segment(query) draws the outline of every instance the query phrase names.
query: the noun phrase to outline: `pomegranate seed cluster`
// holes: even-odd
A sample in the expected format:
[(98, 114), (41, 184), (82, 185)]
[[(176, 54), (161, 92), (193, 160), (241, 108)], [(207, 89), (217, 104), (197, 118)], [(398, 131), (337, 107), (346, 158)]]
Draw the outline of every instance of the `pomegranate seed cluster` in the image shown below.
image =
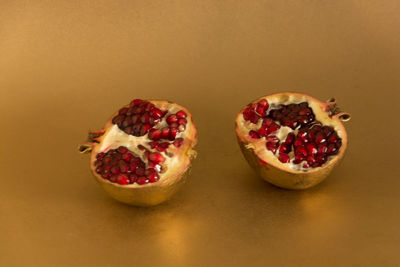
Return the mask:
[[(312, 110), (306, 102), (295, 104), (281, 105), (272, 108), (269, 104), (267, 100), (263, 99), (257, 103), (248, 105), (243, 112), (243, 119), (257, 125), (261, 119), (260, 129), (249, 131), (249, 136), (254, 139), (266, 138), (266, 149), (275, 154), (282, 163), (288, 163), (299, 164), (304, 169), (319, 167), (327, 161), (329, 156), (336, 155), (342, 145), (342, 141), (333, 128), (329, 126), (324, 126), (319, 122), (315, 120), (315, 116)], [(287, 134), (285, 139), (281, 140), (276, 136), (277, 132), (282, 126), (290, 127), (293, 131)]]
[(115, 183), (123, 185), (136, 183), (140, 185), (157, 182), (159, 179), (159, 175), (157, 169), (157, 165), (165, 160), (161, 154), (149, 152), (148, 157), (150, 165), (147, 169), (146, 164), (138, 157), (133, 154), (125, 147), (122, 146), (117, 149), (111, 149), (106, 152), (101, 152), (96, 155), (95, 168), (96, 173), (102, 176), (103, 178)]
[(96, 155), (95, 168), (96, 173), (109, 181), (123, 185), (135, 183), (141, 185), (157, 182), (160, 178), (159, 173), (164, 171), (165, 167), (161, 165), (165, 161), (165, 157), (160, 153), (165, 152), (166, 157), (172, 155), (168, 153), (168, 149), (171, 145), (178, 148), (183, 144), (184, 139), (176, 135), (186, 130), (187, 119), (187, 115), (182, 109), (173, 114), (166, 110), (162, 110), (158, 108), (151, 102), (139, 99), (135, 99), (126, 107), (121, 108), (116, 116), (112, 119), (112, 123), (127, 134), (139, 137), (147, 134), (148, 140), (144, 142), (149, 146), (148, 150), (144, 145), (138, 145), (138, 149), (144, 152), (144, 160), (147, 160), (147, 166), (139, 156), (135, 154), (126, 147), (122, 146), (116, 149), (111, 149), (106, 152), (101, 152)]

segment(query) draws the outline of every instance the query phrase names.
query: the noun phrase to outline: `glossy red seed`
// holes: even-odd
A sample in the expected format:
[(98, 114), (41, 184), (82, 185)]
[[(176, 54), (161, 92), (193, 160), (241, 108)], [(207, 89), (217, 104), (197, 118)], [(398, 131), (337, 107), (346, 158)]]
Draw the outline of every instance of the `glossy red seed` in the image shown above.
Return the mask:
[(272, 124), (268, 129), (268, 134), (273, 133), (279, 129), (280, 129), (280, 126), (277, 124)]
[(157, 147), (158, 147), (159, 144), (157, 142), (153, 141), (151, 142), (149, 142), (150, 147), (153, 149)]
[(160, 129), (156, 129), (152, 128), (154, 129), (150, 129), (148, 135), (149, 139), (154, 140), (159, 140), (161, 137), (161, 131)]
[(295, 154), (293, 163), (298, 164), (305, 160), (305, 156), (303, 154), (299, 153)]
[(338, 153), (338, 149), (336, 148), (335, 144), (329, 144), (327, 148), (327, 152), (325, 152), (329, 155), (334, 155)]
[(323, 132), (317, 132), (315, 136), (315, 140), (316, 144), (320, 144), (321, 143), (326, 142), (325, 136), (324, 136)]
[(290, 145), (288, 145), (284, 143), (282, 143), (279, 149), (279, 153), (289, 153), (291, 149), (290, 150)]
[(329, 136), (334, 131), (332, 127), (328, 126), (323, 126), (322, 129), (323, 133), (324, 131), (325, 136)]
[(127, 162), (131, 162), (130, 161), (133, 155), (130, 153), (126, 153), (122, 155), (122, 159)]
[(162, 118), (164, 114), (161, 110), (157, 108), (154, 108), (150, 110), (150, 116), (154, 118), (154, 119), (158, 119)]
[(150, 116), (148, 112), (144, 113), (142, 116), (141, 114), (140, 121), (144, 124), (150, 123), (149, 122)]
[(177, 112), (176, 115), (179, 119), (184, 119), (188, 116), (187, 115), (183, 110), (181, 110)]
[(148, 132), (151, 128), (152, 127), (148, 124), (144, 124), (144, 126), (143, 124), (140, 130), (140, 136), (142, 136), (148, 133)]
[(124, 174), (120, 174), (119, 176), (118, 174), (117, 181), (118, 183), (122, 185), (125, 185), (129, 183), (129, 178), (128, 176)]
[(178, 120), (178, 124), (181, 125), (186, 125), (187, 124), (187, 120), (185, 118), (181, 118)]
[(128, 112), (128, 108), (126, 107), (122, 108), (121, 108), (118, 113), (121, 114), (119, 115), (126, 114)]
[(270, 126), (276, 123), (270, 118), (266, 118), (264, 119), (263, 120), (262, 125), (265, 126), (269, 127)]
[(125, 115), (119, 115), (115, 117), (114, 117), (112, 121), (114, 124), (122, 124), (123, 120), (124, 121), (126, 117)]
[(289, 155), (284, 153), (280, 153), (278, 157), (279, 160), (283, 163), (287, 163), (291, 160), (290, 159)]
[(301, 115), (310, 115), (311, 113), (310, 109), (306, 108), (301, 110), (300, 110), (298, 114)]
[(169, 133), (170, 129), (167, 127), (165, 127), (161, 129), (161, 139), (168, 139), (169, 137)]
[(148, 183), (149, 181), (146, 177), (142, 176), (143, 177), (139, 177), (136, 182), (137, 183), (140, 185), (143, 185)]
[(184, 140), (183, 138), (177, 138), (173, 143), (174, 146), (176, 147), (180, 147), (182, 144)]
[(260, 137), (259, 133), (255, 132), (257, 131), (252, 130), (249, 132), (249, 136), (254, 139), (259, 139)]
[(253, 113), (251, 117), (250, 118), (250, 122), (255, 123), (253, 124), (257, 124), (257, 123), (260, 118), (257, 114)]
[(128, 152), (128, 149), (126, 147), (120, 146), (117, 150), (119, 153), (124, 154)]
[(256, 109), (256, 112), (262, 117), (264, 117), (266, 115), (266, 111), (264, 107), (259, 105), (258, 105)]
[(133, 100), (132, 100), (130, 104), (131, 106), (135, 106), (139, 105), (144, 102), (143, 100), (139, 99), (135, 99)]
[(178, 129), (176, 128), (170, 128), (168, 139), (168, 140), (172, 141), (175, 140), (176, 136), (178, 132)]
[(112, 174), (119, 174), (120, 172), (120, 171), (119, 167), (115, 166), (111, 167), (111, 170), (110, 170)]
[(329, 143), (333, 143), (337, 142), (338, 138), (339, 137), (335, 134), (337, 133), (334, 133), (330, 135), (327, 139), (327, 140)]
[(178, 121), (178, 117), (174, 114), (170, 115), (169, 115), (166, 120), (168, 124), (177, 123)]
[(268, 130), (266, 126), (261, 126), (261, 128), (257, 130), (257, 131), (256, 133), (261, 137), (267, 136), (268, 134)]
[(327, 151), (327, 144), (323, 143), (319, 145), (318, 144), (317, 151), (319, 154), (325, 154)]
[(137, 169), (136, 167), (136, 172), (135, 173), (139, 176), (143, 176), (145, 173), (145, 169), (142, 167), (138, 167)]
[(298, 138), (294, 141), (294, 146), (296, 147), (305, 145), (304, 144), (304, 142), (299, 138)]
[(265, 99), (263, 99), (259, 101), (258, 104), (260, 106), (264, 107), (264, 109), (268, 109), (269, 105), (268, 101)]
[(253, 114), (254, 113), (251, 109), (247, 108), (243, 111), (243, 114), (244, 120), (249, 121)]
[(150, 152), (148, 156), (148, 160), (158, 164), (159, 163), (164, 162), (165, 160), (165, 159), (160, 153), (154, 152)]
[(305, 145), (307, 146), (306, 147), (308, 154), (309, 155), (313, 155), (317, 154), (318, 150), (317, 152), (317, 148), (315, 144), (313, 143), (309, 143)]
[(295, 137), (294, 133), (289, 133), (286, 138), (285, 141), (285, 143), (289, 145), (293, 143), (295, 139)]
[(297, 147), (296, 146), (295, 153), (303, 154), (301, 155), (306, 156), (308, 155), (308, 153), (305, 147), (301, 146)]
[(315, 157), (310, 155), (309, 157), (308, 155), (306, 159), (308, 164), (311, 165), (315, 164), (316, 162), (316, 161)]
[(327, 160), (327, 157), (324, 155), (320, 155), (320, 154), (315, 157), (317, 162), (320, 165), (324, 164)]

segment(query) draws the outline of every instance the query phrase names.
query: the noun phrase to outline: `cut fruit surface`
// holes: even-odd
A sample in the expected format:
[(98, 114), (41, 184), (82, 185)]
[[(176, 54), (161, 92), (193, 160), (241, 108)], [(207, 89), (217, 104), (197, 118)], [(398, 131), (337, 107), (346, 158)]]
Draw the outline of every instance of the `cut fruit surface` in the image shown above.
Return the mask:
[[(272, 180), (279, 186), (289, 188), (304, 188), (314, 185), (316, 181), (322, 180), (319, 176), (324, 176), (342, 157), (347, 145), (347, 135), (341, 120), (349, 120), (349, 114), (340, 112), (334, 100), (325, 103), (305, 94), (287, 92), (263, 97), (244, 107), (239, 113), (236, 119), (236, 133), (240, 144), (247, 160), (257, 169), (261, 168), (266, 180)], [(292, 180), (297, 182), (298, 186), (288, 183), (291, 181), (279, 182), (279, 176), (289, 176), (293, 178)], [(306, 181), (305, 177), (313, 177), (315, 181)], [(266, 171), (272, 168), (275, 170), (270, 172)], [(249, 159), (250, 155), (255, 159)]]
[(189, 111), (180, 105), (166, 101), (135, 99), (129, 104), (119, 109), (105, 125), (102, 130), (92, 133), (91, 141), (80, 147), (83, 152), (91, 152), (90, 166), (96, 178), (106, 190), (115, 198), (126, 203), (138, 205), (152, 205), (164, 201), (176, 190), (175, 186), (181, 183), (185, 173), (190, 166), (191, 160), (196, 154), (193, 148), (197, 141), (197, 131)]

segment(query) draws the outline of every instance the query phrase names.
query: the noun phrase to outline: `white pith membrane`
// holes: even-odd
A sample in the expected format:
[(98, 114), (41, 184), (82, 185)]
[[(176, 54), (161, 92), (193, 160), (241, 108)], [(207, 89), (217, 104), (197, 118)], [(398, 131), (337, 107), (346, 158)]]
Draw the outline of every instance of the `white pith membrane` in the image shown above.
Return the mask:
[[(195, 156), (196, 152), (192, 149), (195, 145), (197, 141), (197, 130), (192, 120), (190, 112), (185, 108), (177, 104), (165, 101), (151, 100), (145, 100), (155, 105), (155, 107), (168, 112), (162, 118), (153, 128), (158, 129), (168, 126), (166, 119), (170, 114), (174, 114), (182, 109), (187, 115), (186, 119), (187, 123), (184, 131), (177, 133), (175, 140), (179, 138), (184, 138), (180, 147), (176, 147), (172, 141), (163, 139), (158, 142), (167, 142), (171, 143), (165, 151), (161, 152), (150, 146), (148, 143), (154, 141), (149, 139), (148, 133), (142, 136), (134, 136), (126, 133), (110, 120), (104, 127), (105, 132), (101, 136), (95, 139), (100, 143), (95, 143), (92, 149), (91, 165), (93, 170), (95, 169), (94, 164), (96, 160), (96, 155), (101, 152), (105, 153), (113, 149), (117, 149), (121, 146), (126, 147), (135, 157), (139, 157), (146, 165), (146, 168), (149, 168), (149, 161), (145, 155), (146, 150), (159, 153), (164, 157), (165, 161), (153, 168), (158, 172), (159, 178), (157, 182), (140, 185), (136, 183), (122, 185), (112, 182), (98, 174), (94, 172), (101, 179), (117, 186), (130, 187), (143, 187), (161, 183), (168, 183), (169, 178), (173, 178), (186, 171), (190, 164), (191, 158)], [(147, 150), (139, 149), (138, 145), (142, 145)], [(118, 114), (117, 111), (112, 118)]]
[[(319, 121), (324, 126), (329, 126), (333, 128), (337, 134), (342, 140), (343, 144), (338, 153), (327, 157), (327, 161), (319, 167), (309, 168), (303, 168), (303, 165), (308, 161), (304, 160), (298, 164), (293, 163), (294, 150), (288, 153), (290, 157), (290, 162), (286, 163), (281, 162), (278, 158), (279, 152), (274, 153), (266, 148), (267, 138), (262, 138), (258, 139), (252, 138), (249, 134), (250, 129), (255, 131), (260, 129), (263, 120), (261, 119), (255, 124), (245, 120), (243, 116), (243, 112), (248, 106), (244, 107), (236, 118), (236, 133), (246, 144), (246, 148), (253, 150), (256, 155), (263, 161), (283, 169), (298, 172), (307, 172), (314, 171), (327, 165), (341, 154), (342, 147), (346, 146), (346, 134), (338, 118), (330, 117), (329, 112), (324, 110), (326, 104), (304, 94), (290, 93), (283, 93), (260, 98), (249, 104), (257, 103), (263, 99), (267, 99), (269, 106), (266, 115), (273, 109), (277, 109), (279, 105), (298, 104), (306, 101), (312, 110), (315, 116), (315, 121)], [(280, 143), (284, 141), (289, 133), (293, 132), (296, 136), (301, 126), (299, 126), (295, 129), (285, 126), (280, 125), (279, 121), (274, 121), (281, 127), (276, 131), (268, 135), (274, 135), (278, 138)]]

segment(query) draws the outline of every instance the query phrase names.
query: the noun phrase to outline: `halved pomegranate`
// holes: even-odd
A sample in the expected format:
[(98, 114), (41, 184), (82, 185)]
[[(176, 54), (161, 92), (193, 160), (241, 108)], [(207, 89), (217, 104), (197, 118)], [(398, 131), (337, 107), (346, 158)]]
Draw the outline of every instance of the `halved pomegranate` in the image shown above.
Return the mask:
[(197, 131), (189, 111), (180, 105), (167, 101), (135, 99), (129, 104), (118, 110), (106, 123), (100, 131), (90, 132), (88, 142), (81, 145), (79, 149), (82, 153), (91, 152), (90, 167), (96, 179), (107, 193), (119, 201), (133, 205), (146, 206), (159, 204), (172, 196), (184, 181), (184, 175), (190, 166), (191, 160), (196, 154), (193, 148), (197, 141)]
[(342, 159), (347, 146), (347, 134), (342, 122), (350, 120), (350, 114), (340, 111), (334, 98), (325, 103), (305, 94), (285, 92), (263, 97), (244, 107), (236, 117), (236, 132), (240, 147), (246, 159), (263, 179), (279, 187), (291, 189), (303, 189), (311, 187), (321, 182)]

